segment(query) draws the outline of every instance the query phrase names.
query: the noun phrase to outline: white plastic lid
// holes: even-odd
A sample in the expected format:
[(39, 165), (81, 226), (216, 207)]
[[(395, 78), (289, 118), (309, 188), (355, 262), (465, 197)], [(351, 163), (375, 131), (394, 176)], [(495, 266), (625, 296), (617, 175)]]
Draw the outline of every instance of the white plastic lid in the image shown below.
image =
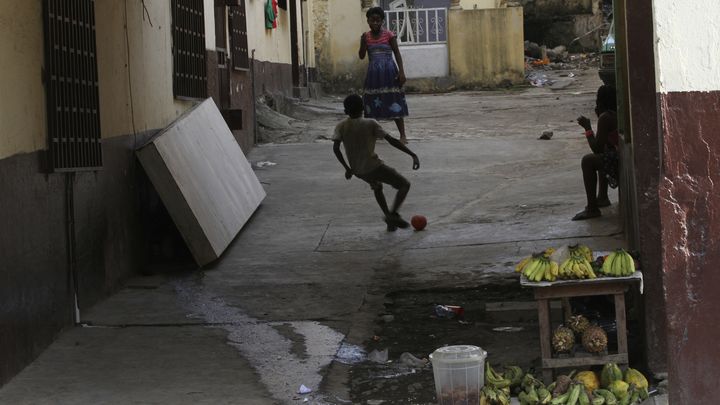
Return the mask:
[(441, 362), (474, 361), (483, 361), (487, 355), (487, 353), (479, 347), (470, 345), (458, 345), (454, 346), (446, 346), (438, 349), (429, 356), (431, 360)]

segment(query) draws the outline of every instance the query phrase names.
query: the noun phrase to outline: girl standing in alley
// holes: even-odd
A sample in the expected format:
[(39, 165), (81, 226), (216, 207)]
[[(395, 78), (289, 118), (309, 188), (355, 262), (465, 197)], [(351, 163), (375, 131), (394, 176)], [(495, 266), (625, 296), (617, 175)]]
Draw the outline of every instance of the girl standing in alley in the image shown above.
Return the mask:
[(385, 17), (384, 10), (380, 7), (373, 7), (366, 12), (367, 22), (371, 30), (362, 34), (359, 52), (359, 58), (364, 60), (366, 53), (369, 57), (369, 64), (365, 81), (363, 98), (365, 106), (364, 114), (366, 118), (372, 118), (380, 120), (394, 119), (400, 134), (400, 140), (403, 144), (407, 144), (404, 122), (404, 117), (409, 115), (404, 92), (402, 88), (406, 80), (402, 59), (395, 34), (383, 28)]

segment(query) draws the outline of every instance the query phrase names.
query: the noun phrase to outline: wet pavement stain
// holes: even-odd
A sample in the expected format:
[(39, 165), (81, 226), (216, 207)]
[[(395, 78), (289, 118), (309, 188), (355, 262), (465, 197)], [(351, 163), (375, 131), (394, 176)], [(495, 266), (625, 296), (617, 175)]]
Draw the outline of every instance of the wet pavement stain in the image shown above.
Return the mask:
[[(407, 352), (421, 359), (427, 359), (429, 354), (441, 346), (466, 344), (479, 346), (488, 352), (488, 360), (494, 365), (518, 365), (526, 369), (539, 366), (539, 347), (536, 309), (532, 305), (533, 298), (530, 291), (521, 289), (517, 286), (487, 285), (472, 289), (445, 291), (422, 291), (396, 292), (388, 295), (384, 313), (378, 314), (376, 335), (365, 342), (365, 352), (388, 350), (388, 362), (380, 364), (367, 361), (354, 364), (350, 372), (350, 394), (352, 403), (362, 404), (380, 401), (387, 404), (436, 404), (432, 366), (414, 367), (403, 363), (400, 358), (403, 353)], [(464, 317), (451, 319), (436, 316), (434, 309), (437, 304), (462, 306), (464, 310)], [(392, 315), (392, 320), (387, 323), (387, 315)], [(509, 303), (525, 305), (505, 305)]]
[[(322, 380), (322, 371), (333, 361), (344, 336), (331, 328), (314, 321), (274, 322), (266, 322), (250, 317), (238, 309), (226, 303), (223, 299), (207, 291), (199, 278), (189, 278), (175, 282), (175, 289), (179, 301), (190, 313), (188, 318), (199, 318), (206, 321), (210, 327), (223, 329), (228, 332), (227, 344), (237, 349), (251, 364), (268, 390), (279, 403), (294, 403), (306, 400), (313, 404), (324, 404), (328, 403), (318, 389)], [(301, 395), (299, 390), (303, 385), (312, 391)]]

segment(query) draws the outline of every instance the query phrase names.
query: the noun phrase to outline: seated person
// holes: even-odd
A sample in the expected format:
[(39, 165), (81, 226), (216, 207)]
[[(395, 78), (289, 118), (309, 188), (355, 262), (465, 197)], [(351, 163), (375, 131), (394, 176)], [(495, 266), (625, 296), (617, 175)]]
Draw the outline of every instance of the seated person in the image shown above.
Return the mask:
[(598, 118), (597, 133), (593, 132), (590, 120), (586, 117), (582, 116), (577, 119), (578, 124), (584, 128), (586, 137), (592, 153), (586, 155), (582, 158), (581, 165), (587, 200), (587, 205), (584, 210), (574, 216), (572, 220), (583, 220), (602, 216), (599, 208), (611, 206), (608, 196), (608, 186), (614, 188), (618, 187), (618, 146), (619, 138), (617, 128), (617, 110), (616, 89), (612, 86), (604, 85), (598, 88), (595, 111)]

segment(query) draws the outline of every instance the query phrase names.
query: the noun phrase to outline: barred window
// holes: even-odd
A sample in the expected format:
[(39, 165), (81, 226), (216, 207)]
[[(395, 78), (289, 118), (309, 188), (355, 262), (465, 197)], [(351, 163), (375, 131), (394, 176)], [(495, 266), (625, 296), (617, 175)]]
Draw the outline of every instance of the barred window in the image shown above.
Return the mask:
[(230, 7), (229, 18), (230, 19), (229, 26), (231, 30), (231, 42), (230, 40), (232, 62), (234, 70), (246, 70), (250, 68), (249, 61), (248, 42), (245, 0), (240, 0), (239, 5)]
[(172, 0), (173, 55), (174, 59), (173, 70), (174, 77), (173, 84), (175, 97), (184, 98), (201, 99), (207, 97), (207, 74), (204, 17), (204, 0)]
[(45, 44), (45, 62), (48, 130), (50, 165), (54, 171), (73, 171), (99, 169), (102, 165), (102, 157), (97, 70), (96, 43), (94, 12), (94, 0), (44, 0), (43, 5)]

